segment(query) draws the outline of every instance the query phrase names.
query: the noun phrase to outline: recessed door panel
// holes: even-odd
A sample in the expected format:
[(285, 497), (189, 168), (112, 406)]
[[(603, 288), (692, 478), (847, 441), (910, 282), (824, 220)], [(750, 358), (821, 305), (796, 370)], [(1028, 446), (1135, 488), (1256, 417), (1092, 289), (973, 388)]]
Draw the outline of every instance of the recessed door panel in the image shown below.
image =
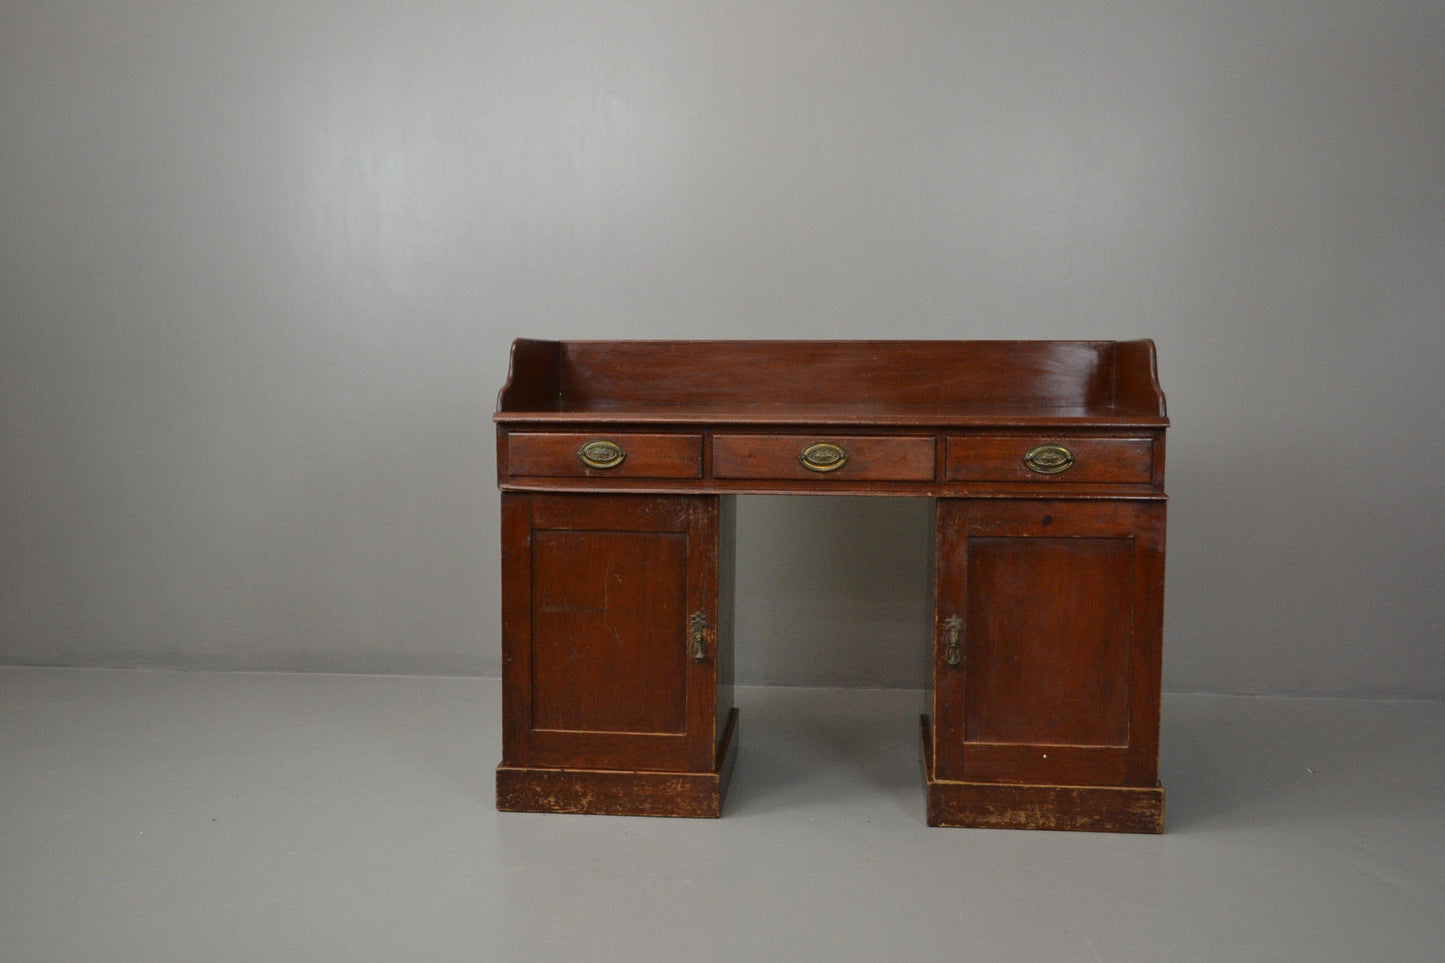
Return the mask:
[(1133, 558), (1132, 538), (981, 537), (967, 540), (968, 665), (965, 674), (965, 734), (971, 742), (1107, 746), (1127, 746), (1129, 732), (1127, 672), (1133, 603), (1130, 574)]
[(682, 734), (686, 731), (686, 661), (678, 655), (686, 645), (686, 533), (558, 531), (534, 531), (532, 545), (533, 614), (532, 633), (532, 725), (534, 729)]

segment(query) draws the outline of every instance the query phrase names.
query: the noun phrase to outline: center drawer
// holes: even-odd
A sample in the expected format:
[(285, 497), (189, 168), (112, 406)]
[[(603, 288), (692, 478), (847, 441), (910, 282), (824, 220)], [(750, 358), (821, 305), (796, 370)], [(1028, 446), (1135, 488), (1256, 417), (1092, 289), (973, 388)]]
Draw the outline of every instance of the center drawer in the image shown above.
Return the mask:
[(712, 476), (721, 479), (774, 480), (801, 480), (930, 481), (934, 479), (935, 441), (932, 436), (818, 435), (780, 434), (727, 434), (713, 436)]

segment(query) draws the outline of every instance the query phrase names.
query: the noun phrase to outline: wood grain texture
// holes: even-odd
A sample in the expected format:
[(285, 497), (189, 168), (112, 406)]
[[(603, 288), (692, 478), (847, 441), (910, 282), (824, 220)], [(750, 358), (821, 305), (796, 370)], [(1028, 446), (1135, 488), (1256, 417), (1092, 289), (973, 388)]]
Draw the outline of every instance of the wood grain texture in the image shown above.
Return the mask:
[(1134, 547), (1130, 538), (1036, 537), (969, 538), (967, 551), (964, 730), (969, 743), (1033, 743), (1062, 746), (1124, 746), (1129, 738), (1127, 671), (1132, 603), (1131, 580)]
[(818, 341), (640, 342), (563, 342), (560, 364), (560, 386), (563, 405), (587, 406), (602, 398), (608, 403), (645, 403), (662, 397), (679, 404), (755, 401), (761, 386), (778, 405), (841, 402), (863, 396), (900, 405), (945, 405), (980, 397), (1048, 405), (1100, 405), (1113, 403), (1113, 344), (1106, 342), (834, 342)]
[(1153, 342), (1063, 341), (591, 341), (543, 342), (521, 339), (514, 344), (507, 385), (499, 395), (498, 412), (641, 410), (660, 405), (686, 409), (800, 410), (821, 407), (855, 412), (846, 421), (858, 422), (857, 407), (951, 410), (1076, 409), (1083, 415), (1125, 411), (1154, 418), (1163, 416), (1164, 400), (1153, 372)]
[(685, 647), (687, 548), (686, 532), (535, 530), (532, 541), (533, 601), (531, 723), (538, 730), (656, 733), (682, 735), (686, 730), (686, 660), (679, 653)]

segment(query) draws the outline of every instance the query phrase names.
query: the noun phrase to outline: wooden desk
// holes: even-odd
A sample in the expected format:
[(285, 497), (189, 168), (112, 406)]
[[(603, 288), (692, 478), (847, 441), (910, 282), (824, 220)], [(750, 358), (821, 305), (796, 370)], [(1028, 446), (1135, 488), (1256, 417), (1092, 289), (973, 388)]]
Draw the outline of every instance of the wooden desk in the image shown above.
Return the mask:
[(935, 507), (934, 565), (933, 712), (921, 721), (929, 825), (1160, 832), (1164, 806), (1157, 771), (1165, 518), (1164, 463), (1165, 408), (1151, 342), (557, 342), (517, 340), (496, 415), (502, 530), (504, 735), (496, 798), (504, 810), (718, 817), (737, 747), (737, 713), (732, 704), (733, 501), (739, 492), (929, 496)]

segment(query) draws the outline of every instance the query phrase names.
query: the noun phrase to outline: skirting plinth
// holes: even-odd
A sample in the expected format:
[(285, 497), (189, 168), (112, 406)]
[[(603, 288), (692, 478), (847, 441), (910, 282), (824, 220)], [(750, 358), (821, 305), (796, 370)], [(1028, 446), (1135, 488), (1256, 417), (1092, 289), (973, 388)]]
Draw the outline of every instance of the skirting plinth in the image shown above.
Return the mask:
[(923, 760), (927, 799), (927, 821), (929, 826), (1062, 830), (1158, 834), (1163, 832), (1164, 794), (1163, 787), (1065, 786), (979, 783), (935, 779), (929, 716), (922, 716)]
[(498, 809), (504, 811), (713, 818), (721, 816), (723, 800), (736, 756), (738, 711), (734, 708), (730, 713), (718, 751), (714, 771), (705, 773), (560, 769), (498, 766), (496, 779)]

